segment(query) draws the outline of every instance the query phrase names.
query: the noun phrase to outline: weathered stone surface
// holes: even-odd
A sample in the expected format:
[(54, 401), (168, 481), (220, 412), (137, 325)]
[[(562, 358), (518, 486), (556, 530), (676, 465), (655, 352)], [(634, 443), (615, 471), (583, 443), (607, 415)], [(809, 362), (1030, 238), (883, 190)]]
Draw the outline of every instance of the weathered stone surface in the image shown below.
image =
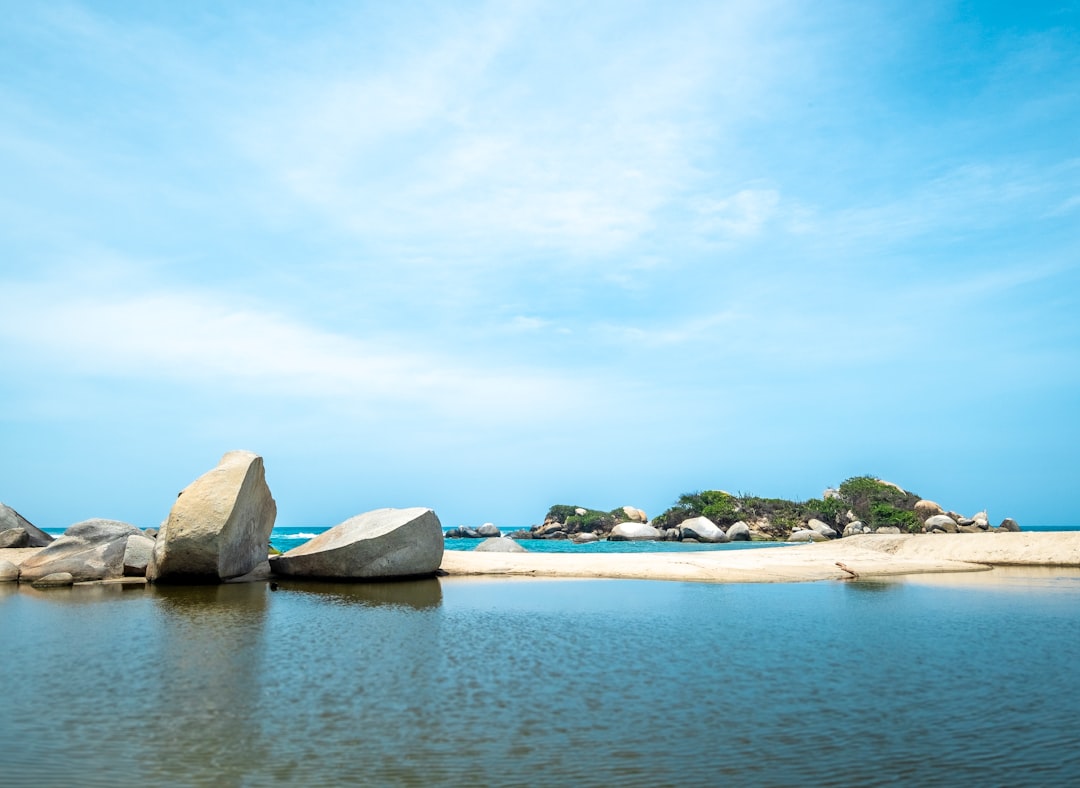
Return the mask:
[(1021, 529), (1017, 522), (1011, 518), (1006, 518), (999, 524), (998, 528), (1004, 531), (1015, 532), (1019, 532)]
[(727, 528), (726, 535), (730, 541), (751, 541), (751, 532), (748, 524), (742, 521), (738, 521)]
[(913, 509), (920, 519), (924, 521), (930, 517), (944, 513), (943, 508), (934, 501), (923, 499), (915, 503)]
[(419, 507), (404, 509), (381, 509), (355, 516), (282, 555), (270, 557), (270, 565), (275, 574), (288, 576), (351, 579), (365, 579), (433, 574), (441, 565), (444, 547), (441, 525), (433, 510)]
[(820, 520), (812, 518), (808, 522), (808, 528), (824, 536), (828, 539), (835, 538), (839, 536), (838, 532), (826, 523)]
[(132, 535), (127, 538), (123, 559), (123, 572), (125, 576), (144, 577), (154, 549), (155, 540), (144, 535)]
[(824, 542), (829, 541), (828, 537), (811, 529), (799, 529), (792, 532), (787, 541), (795, 543), (810, 542)]
[(19, 567), (7, 560), (0, 559), (0, 583), (7, 582), (14, 582), (18, 580), (19, 574)]
[(501, 536), (501, 532), (499, 528), (492, 523), (485, 523), (475, 530), (481, 538), (496, 538)]
[(506, 552), (523, 553), (528, 552), (525, 548), (510, 538), (496, 537), (486, 539), (476, 546), (475, 550), (482, 552)]
[(71, 526), (58, 538), (39, 552), (23, 561), (20, 566), (20, 580), (33, 581), (53, 573), (70, 573), (77, 582), (123, 577), (123, 561), (128, 537), (142, 534), (136, 526), (118, 521), (99, 519), (91, 519)]
[(680, 524), (683, 540), (695, 539), (701, 542), (714, 543), (725, 543), (729, 541), (727, 535), (714, 523), (703, 515), (695, 518), (687, 519)]
[(623, 506), (622, 510), (628, 519), (632, 522), (646, 523), (648, 519), (644, 511), (632, 506)]
[(232, 451), (225, 454), (218, 466), (197, 479), (181, 492), (157, 537), (147, 576), (152, 582), (179, 582), (218, 581), (247, 574), (267, 557), (270, 536), (276, 516), (276, 504), (266, 483), (262, 457), (248, 451)]
[(28, 533), (23, 527), (17, 527), (0, 531), (0, 549), (29, 547), (30, 538)]
[(608, 539), (614, 541), (638, 541), (659, 540), (661, 537), (660, 531), (651, 525), (640, 523), (625, 522), (617, 524), (610, 533)]
[(65, 572), (56, 572), (45, 575), (34, 580), (31, 584), (33, 588), (71, 587), (76, 580), (71, 573)]
[(925, 527), (927, 532), (934, 531), (942, 531), (950, 533), (957, 533), (958, 523), (948, 515), (942, 514), (929, 517), (925, 522)]
[(989, 528), (989, 519), (986, 511), (981, 511), (972, 516), (974, 526), (984, 530)]
[(41, 530), (30, 523), (16, 511), (5, 504), (0, 503), (0, 531), (16, 528), (23, 528), (29, 535), (29, 542), (28, 547), (44, 547), (54, 541), (54, 537)]

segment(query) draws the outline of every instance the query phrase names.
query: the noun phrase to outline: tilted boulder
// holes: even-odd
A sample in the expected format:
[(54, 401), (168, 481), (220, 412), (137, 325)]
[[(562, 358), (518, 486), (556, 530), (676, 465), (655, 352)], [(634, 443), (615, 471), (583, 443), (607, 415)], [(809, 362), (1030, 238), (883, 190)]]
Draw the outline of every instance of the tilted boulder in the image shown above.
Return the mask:
[(608, 538), (612, 541), (638, 541), (657, 540), (661, 538), (660, 531), (651, 525), (640, 523), (623, 522), (616, 525), (612, 530)]
[(91, 519), (71, 526), (58, 538), (39, 552), (23, 561), (20, 566), (20, 581), (32, 582), (53, 573), (69, 573), (78, 582), (118, 578), (124, 576), (124, 555), (129, 537), (143, 534), (136, 526), (118, 521), (99, 519)]
[(276, 516), (276, 504), (266, 483), (263, 459), (250, 451), (232, 451), (225, 454), (218, 466), (198, 478), (181, 492), (158, 534), (150, 563), (147, 568), (147, 578), (154, 582), (217, 582), (247, 574), (267, 558), (270, 536)]
[(276, 575), (336, 579), (371, 579), (435, 574), (441, 564), (444, 547), (441, 524), (432, 509), (418, 507), (403, 509), (380, 509), (355, 516), (283, 554), (269, 558), (271, 569)]
[(725, 532), (709, 519), (703, 516), (687, 519), (680, 524), (683, 539), (696, 539), (701, 542), (714, 543), (725, 543), (729, 541)]
[(44, 547), (54, 541), (54, 537), (31, 524), (15, 510), (0, 502), (0, 532), (10, 529), (21, 528), (25, 530), (29, 536), (27, 547)]

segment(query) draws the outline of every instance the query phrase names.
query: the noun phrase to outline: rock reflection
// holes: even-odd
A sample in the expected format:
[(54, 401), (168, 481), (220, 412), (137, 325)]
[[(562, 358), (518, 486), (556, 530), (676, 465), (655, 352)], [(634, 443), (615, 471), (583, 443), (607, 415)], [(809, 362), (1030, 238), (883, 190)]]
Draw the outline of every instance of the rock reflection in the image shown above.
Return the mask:
[(290, 579), (277, 581), (273, 586), (279, 591), (294, 592), (319, 596), (328, 601), (345, 604), (357, 604), (369, 606), (401, 606), (419, 610), (438, 608), (442, 603), (442, 588), (438, 579), (428, 578), (420, 580), (407, 580), (392, 582), (374, 582), (348, 583)]

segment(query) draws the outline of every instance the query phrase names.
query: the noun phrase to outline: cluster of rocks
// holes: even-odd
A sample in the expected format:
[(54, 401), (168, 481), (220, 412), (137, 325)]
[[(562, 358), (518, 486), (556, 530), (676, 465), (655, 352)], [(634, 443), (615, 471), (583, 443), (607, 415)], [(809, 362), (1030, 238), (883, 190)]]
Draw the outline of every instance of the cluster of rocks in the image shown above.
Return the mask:
[(457, 538), (480, 539), (498, 538), (502, 536), (501, 530), (492, 523), (488, 522), (476, 528), (464, 526), (448, 529), (445, 533), (445, 538)]
[(161, 528), (142, 530), (131, 524), (98, 518), (74, 524), (56, 540), (33, 526), (8, 507), (0, 506), (0, 546), (44, 548), (17, 566), (0, 560), (0, 580), (28, 582), (38, 587), (62, 586), (80, 582), (142, 578), (155, 583), (211, 583), (263, 579), (273, 576), (337, 579), (372, 579), (436, 574), (441, 563), (444, 550), (441, 523), (430, 508), (382, 509), (353, 517), (286, 553), (270, 557), (270, 536), (276, 517), (276, 504), (266, 483), (262, 458), (249, 451), (227, 452), (218, 465), (182, 490)]

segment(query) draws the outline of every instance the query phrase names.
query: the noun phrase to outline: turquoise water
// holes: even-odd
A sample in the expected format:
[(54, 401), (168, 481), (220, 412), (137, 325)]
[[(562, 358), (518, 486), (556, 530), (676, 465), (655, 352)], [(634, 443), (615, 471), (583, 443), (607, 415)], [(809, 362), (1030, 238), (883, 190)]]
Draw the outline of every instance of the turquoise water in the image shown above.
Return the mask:
[(996, 572), (925, 577), (916, 581), (714, 586), (672, 582), (436, 579), (395, 584), (342, 585), (291, 582), (185, 588), (80, 587), (47, 591), (0, 585), (0, 664), (3, 668), (0, 779), (2, 785), (723, 785), (1065, 785), (1080, 782), (1080, 572)]

